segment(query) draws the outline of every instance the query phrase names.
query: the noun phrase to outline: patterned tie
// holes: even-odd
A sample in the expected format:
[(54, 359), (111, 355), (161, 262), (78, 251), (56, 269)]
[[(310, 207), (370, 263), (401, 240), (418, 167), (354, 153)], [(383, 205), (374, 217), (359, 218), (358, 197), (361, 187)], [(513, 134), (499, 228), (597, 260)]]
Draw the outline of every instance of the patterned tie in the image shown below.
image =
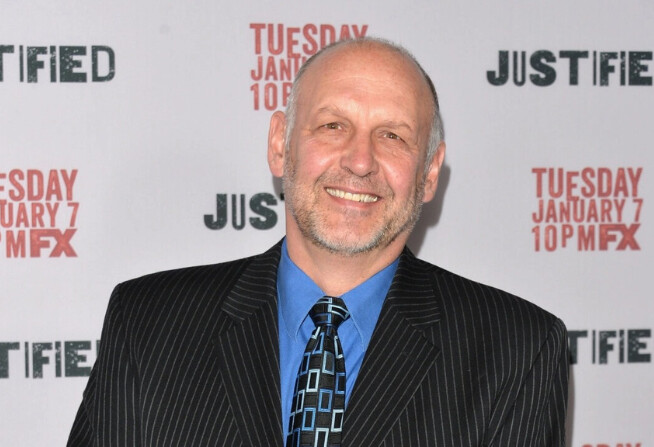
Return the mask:
[(297, 376), (286, 441), (286, 447), (340, 447), (345, 405), (345, 364), (340, 341), (337, 332), (338, 326), (350, 316), (343, 300), (337, 297), (323, 297), (314, 305), (309, 314), (316, 326), (307, 344)]

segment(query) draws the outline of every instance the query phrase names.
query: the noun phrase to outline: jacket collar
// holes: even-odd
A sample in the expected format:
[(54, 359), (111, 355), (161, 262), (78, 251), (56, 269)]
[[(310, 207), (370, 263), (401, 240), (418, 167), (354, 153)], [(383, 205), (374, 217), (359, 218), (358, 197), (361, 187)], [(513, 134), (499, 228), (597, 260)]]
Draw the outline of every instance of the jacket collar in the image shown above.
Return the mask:
[(282, 446), (282, 430), (280, 396), (279, 357), (276, 281), (281, 242), (264, 253), (246, 260), (238, 279), (225, 298), (221, 307), (231, 324), (225, 324), (216, 339), (220, 369), (224, 382), (226, 394), (235, 416), (237, 426), (244, 445), (272, 445), (276, 441)]
[(429, 271), (435, 267), (417, 259), (406, 247), (401, 256), (399, 266), (383, 307), (351, 396), (345, 415), (344, 428), (344, 443), (348, 445), (379, 445), (394, 422), (400, 415), (439, 356), (441, 351), (436, 344), (436, 326), (440, 319), (441, 308), (438, 302), (433, 281), (434, 275)]

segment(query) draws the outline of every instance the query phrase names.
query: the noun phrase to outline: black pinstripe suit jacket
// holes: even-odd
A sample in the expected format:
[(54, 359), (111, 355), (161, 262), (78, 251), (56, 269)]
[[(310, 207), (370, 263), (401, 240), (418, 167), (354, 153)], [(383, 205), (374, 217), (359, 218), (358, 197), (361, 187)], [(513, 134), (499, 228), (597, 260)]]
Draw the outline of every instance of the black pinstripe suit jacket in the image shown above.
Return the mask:
[[(112, 295), (104, 324), (100, 350), (69, 438), (68, 446), (282, 446), (282, 419), (280, 403), (276, 278), (280, 244), (262, 255), (227, 263), (158, 273), (120, 284)], [(420, 260), (404, 250), (346, 410), (344, 446), (563, 446), (567, 390), (568, 362), (566, 328), (556, 317), (525, 301), (498, 290), (467, 280)]]

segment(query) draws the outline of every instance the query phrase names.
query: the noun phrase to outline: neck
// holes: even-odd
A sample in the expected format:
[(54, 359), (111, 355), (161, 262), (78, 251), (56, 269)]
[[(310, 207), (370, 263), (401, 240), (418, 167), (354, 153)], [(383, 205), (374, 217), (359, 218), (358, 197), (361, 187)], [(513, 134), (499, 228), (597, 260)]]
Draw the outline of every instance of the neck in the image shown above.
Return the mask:
[(328, 296), (340, 296), (359, 285), (389, 265), (400, 255), (406, 241), (406, 237), (399, 237), (386, 247), (379, 248), (363, 253), (352, 255), (332, 252), (307, 240), (300, 233), (287, 228), (286, 242), (289, 256), (293, 262), (315, 282)]

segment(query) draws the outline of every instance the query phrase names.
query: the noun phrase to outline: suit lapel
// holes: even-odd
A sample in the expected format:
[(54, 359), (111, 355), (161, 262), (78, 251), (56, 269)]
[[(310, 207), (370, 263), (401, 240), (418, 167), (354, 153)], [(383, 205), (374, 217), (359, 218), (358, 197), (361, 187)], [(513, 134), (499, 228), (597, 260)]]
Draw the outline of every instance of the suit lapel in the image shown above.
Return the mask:
[(407, 248), (401, 256), (397, 271), (387, 297), (384, 303), (346, 410), (344, 425), (344, 444), (353, 446), (364, 445), (379, 445), (394, 422), (399, 417), (441, 352), (434, 344), (435, 325), (438, 321), (440, 309), (434, 297), (434, 288), (423, 263), (415, 258)]
[(244, 445), (272, 445), (274, 441), (282, 442), (279, 366), (276, 277), (280, 253), (280, 243), (270, 250), (254, 259), (245, 268), (237, 281), (228, 294), (222, 306), (222, 311), (233, 323), (217, 336), (216, 345), (221, 359), (220, 366), (229, 402), (233, 409), (239, 431)]

